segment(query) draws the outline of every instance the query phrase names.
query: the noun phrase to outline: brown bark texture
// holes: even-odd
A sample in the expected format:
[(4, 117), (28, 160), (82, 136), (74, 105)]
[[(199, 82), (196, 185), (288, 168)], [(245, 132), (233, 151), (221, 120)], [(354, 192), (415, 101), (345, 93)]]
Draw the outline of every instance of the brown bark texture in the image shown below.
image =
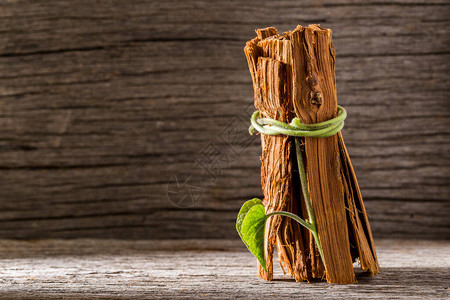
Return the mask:
[[(273, 255), (276, 244), (281, 266), (298, 281), (309, 281), (314, 278), (326, 278), (328, 282), (345, 284), (357, 282), (352, 263), (359, 259), (362, 269), (373, 275), (379, 273), (379, 268), (370, 226), (354, 170), (349, 157), (341, 132), (335, 135), (327, 138), (302, 138), (302, 158), (305, 162), (308, 185), (313, 209), (315, 213), (318, 232), (324, 255), (324, 261), (321, 260), (317, 248), (310, 232), (291, 219), (278, 216), (270, 218), (266, 224), (265, 241), (265, 254), (267, 273), (258, 265), (259, 277), (268, 280), (273, 280)], [(258, 36), (246, 43), (245, 52), (253, 82), (255, 107), (259, 110), (262, 116), (289, 123), (293, 117), (297, 117), (303, 122), (309, 124), (325, 121), (336, 116), (337, 106), (337, 97), (335, 79), (335, 51), (332, 44), (331, 31), (318, 25), (311, 25), (307, 27), (298, 26), (295, 30), (279, 35), (274, 27), (256, 30)], [(296, 165), (296, 156), (293, 138), (285, 135), (271, 136), (261, 135), (262, 152), (261, 159), (261, 183), (264, 195), (264, 204), (267, 212), (285, 210), (307, 218)]]

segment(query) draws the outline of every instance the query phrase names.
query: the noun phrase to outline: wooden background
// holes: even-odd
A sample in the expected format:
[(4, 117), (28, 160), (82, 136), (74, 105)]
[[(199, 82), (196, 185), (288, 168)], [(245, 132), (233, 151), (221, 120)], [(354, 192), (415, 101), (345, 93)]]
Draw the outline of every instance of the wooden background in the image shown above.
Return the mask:
[[(254, 29), (274, 25), (282, 31), (292, 29), (298, 24), (319, 23), (332, 29), (337, 54), (336, 71), (339, 103), (347, 108), (349, 115), (343, 134), (355, 167), (375, 237), (450, 238), (449, 204), (450, 188), (450, 113), (449, 108), (450, 2), (437, 0), (357, 1), (353, 0), (325, 1), (135, 1), (1, 0), (0, 10), (0, 238), (72, 238), (81, 237), (158, 239), (173, 238), (235, 238), (234, 221), (239, 208), (245, 200), (261, 195), (259, 172), (260, 137), (250, 138), (246, 133), (253, 95), (251, 81), (243, 51), (244, 43), (254, 36)], [(178, 173), (179, 186), (173, 182)]]

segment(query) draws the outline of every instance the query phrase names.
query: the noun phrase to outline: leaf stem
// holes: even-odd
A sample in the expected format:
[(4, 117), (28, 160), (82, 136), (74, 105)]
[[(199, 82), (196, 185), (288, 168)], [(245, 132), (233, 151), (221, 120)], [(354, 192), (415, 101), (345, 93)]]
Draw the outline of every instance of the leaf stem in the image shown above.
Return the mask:
[(309, 191), (307, 183), (306, 174), (302, 155), (301, 148), (301, 142), (300, 138), (295, 138), (296, 153), (299, 172), (299, 176), (300, 178), (302, 191), (305, 201), (307, 211), (309, 220), (309, 222), (315, 226), (315, 217), (314, 212), (312, 208)]
[(309, 230), (310, 230), (316, 243), (320, 256), (325, 265), (325, 262), (323, 252), (318, 234), (315, 218), (314, 212), (311, 203), (310, 196), (307, 184), (306, 174), (301, 150), (301, 141), (299, 138), (295, 138), (296, 151), (298, 167), (299, 171), (299, 175), (308, 215), (308, 220), (304, 220), (297, 215), (289, 212), (283, 211), (276, 211), (266, 214), (267, 219), (272, 216), (276, 215), (280, 215), (289, 217), (293, 219)]
[(303, 160), (301, 148), (301, 139), (297, 137), (294, 138), (295, 142), (296, 150), (297, 161), (302, 190), (305, 201), (307, 211), (309, 220), (310, 227), (306, 227), (311, 231), (314, 238), (316, 242), (319, 253), (324, 264), (325, 264), (324, 256), (319, 238), (313, 209), (311, 203), (310, 195), (308, 187), (307, 182), (306, 174)]
[(289, 217), (295, 220), (303, 226), (307, 228), (308, 230), (313, 231), (312, 225), (308, 222), (299, 217), (299, 216), (289, 212), (283, 211), (276, 211), (269, 213), (265, 216), (269, 217), (275, 215), (281, 215)]
[(267, 219), (268, 218), (275, 215), (280, 215), (289, 217), (293, 219), (309, 230), (310, 230), (313, 236), (318, 248), (320, 256), (323, 262), (325, 263), (323, 256), (323, 254), (320, 242), (315, 224), (313, 224), (309, 222), (304, 220), (298, 216), (292, 213), (284, 211), (275, 211), (270, 213), (266, 214)]

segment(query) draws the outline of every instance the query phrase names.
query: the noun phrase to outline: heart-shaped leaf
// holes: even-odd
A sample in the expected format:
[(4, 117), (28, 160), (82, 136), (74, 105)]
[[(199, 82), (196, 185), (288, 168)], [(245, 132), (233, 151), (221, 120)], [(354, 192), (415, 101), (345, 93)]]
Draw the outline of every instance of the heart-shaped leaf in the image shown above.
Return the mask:
[(266, 268), (264, 256), (264, 243), (265, 223), (267, 219), (264, 207), (261, 200), (255, 198), (244, 203), (238, 215), (236, 227), (239, 234), (244, 243), (252, 254), (256, 257), (263, 268), (267, 271)]
[(249, 210), (255, 205), (263, 205), (262, 201), (260, 199), (254, 198), (254, 199), (246, 201), (242, 206), (238, 214), (238, 216), (236, 222), (236, 228), (239, 235), (245, 244), (247, 245), (242, 236), (241, 231), (243, 221)]

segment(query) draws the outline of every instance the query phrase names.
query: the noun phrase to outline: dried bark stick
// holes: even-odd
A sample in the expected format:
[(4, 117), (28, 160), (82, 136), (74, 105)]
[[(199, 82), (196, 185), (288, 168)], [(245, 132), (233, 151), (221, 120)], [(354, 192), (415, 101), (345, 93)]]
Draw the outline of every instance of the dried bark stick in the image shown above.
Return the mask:
[[(277, 35), (276, 28), (269, 28), (257, 31), (258, 37), (248, 42), (245, 48), (245, 52), (253, 82), (254, 92), (254, 105), (261, 111), (262, 115), (274, 117), (282, 117), (286, 120), (290, 116), (285, 116), (283, 108), (269, 102), (277, 92), (279, 97), (284, 92), (285, 76), (284, 66), (280, 63), (273, 61), (259, 61), (259, 57), (262, 53), (261, 49), (257, 46), (258, 41), (272, 35)], [(279, 170), (279, 159), (288, 159), (290, 155), (290, 149), (281, 149), (289, 139), (289, 137), (270, 137), (261, 135), (262, 154), (261, 157), (261, 183), (264, 195), (264, 203), (266, 211), (270, 212), (276, 209), (280, 210), (286, 208), (286, 197), (291, 197), (284, 194), (284, 198), (276, 199), (280, 194), (276, 192), (284, 184), (288, 183), (287, 169)], [(258, 262), (258, 273), (260, 277), (266, 280), (272, 280), (273, 276), (273, 255), (276, 239), (276, 234), (282, 221), (281, 217), (275, 217), (266, 223), (265, 236), (265, 258), (267, 273)], [(278, 161), (273, 161), (272, 151), (276, 151), (280, 156)], [(291, 195), (290, 186), (285, 186), (287, 193)], [(275, 177), (266, 177), (266, 174), (271, 175)], [(265, 71), (258, 71), (263, 67)], [(270, 87), (270, 92), (265, 88)], [(290, 167), (285, 163), (285, 168)], [(278, 177), (277, 180), (269, 181)], [(270, 190), (274, 191), (273, 195)], [(283, 180), (282, 184), (279, 180)], [(276, 186), (279, 182), (280, 186)], [(272, 164), (275, 165), (272, 169)]]
[[(313, 238), (311, 232), (305, 228), (300, 226), (297, 222), (289, 218), (284, 218), (277, 238), (277, 245), (280, 262), (284, 264), (290, 274), (294, 277), (296, 281), (308, 281), (314, 278), (322, 278), (324, 274), (324, 266), (319, 258), (319, 253)], [(258, 42), (258, 44), (262, 49), (263, 56), (275, 59), (284, 63), (286, 71), (286, 100), (292, 105), (293, 101), (292, 96), (292, 53), (290, 40), (283, 36), (275, 35)], [(298, 176), (293, 176), (294, 186), (298, 188), (295, 192), (292, 201), (288, 201), (286, 211), (292, 212), (302, 216), (307, 219), (308, 215), (301, 191)], [(293, 168), (298, 169), (295, 162)], [(296, 155), (295, 150), (292, 155)]]
[[(338, 139), (335, 135), (327, 138), (305, 138), (305, 148), (308, 184), (311, 196), (311, 201), (316, 217), (318, 231), (323, 250), (327, 277), (327, 281), (337, 283), (354, 283), (356, 280), (353, 268), (347, 227), (343, 185), (340, 179), (340, 167)], [(296, 115), (303, 122), (309, 124), (326, 121), (336, 116), (337, 106), (334, 66), (334, 55), (331, 40), (331, 31), (314, 25), (307, 27), (298, 26), (290, 35), (293, 55), (293, 102)]]
[(357, 253), (352, 255), (354, 257), (359, 257), (362, 270), (368, 270), (372, 276), (379, 273), (379, 267), (377, 259), (375, 247), (370, 226), (360, 190), (357, 180), (356, 175), (347, 150), (345, 146), (344, 140), (341, 132), (338, 133), (340, 155), (342, 167), (341, 171), (342, 179), (343, 179), (347, 204), (347, 216), (350, 221), (349, 228), (351, 232), (350, 237), (350, 244), (356, 248)]
[[(257, 29), (257, 37), (247, 43), (245, 50), (253, 80), (255, 95), (255, 106), (263, 115), (287, 122), (293, 117), (290, 88), (291, 84), (290, 70), (287, 70), (288, 65), (283, 62), (290, 62), (290, 45), (288, 40), (280, 41), (275, 28)], [(295, 197), (301, 197), (301, 193), (293, 191), (293, 186), (298, 184), (297, 176), (293, 176), (293, 171), (296, 167), (295, 160), (295, 151), (292, 138), (286, 136), (282, 138), (267, 136), (261, 136), (263, 150), (261, 157), (261, 181), (264, 194), (264, 202), (266, 206), (266, 212), (279, 210), (280, 204), (284, 205), (284, 210), (301, 215), (301, 207), (297, 207), (301, 200)], [(284, 268), (298, 281), (311, 280), (311, 268), (308, 264), (306, 253), (310, 253), (309, 249), (305, 249), (305, 244), (309, 245), (309, 239), (306, 244), (302, 238), (310, 233), (305, 230), (295, 221), (287, 218), (275, 217), (269, 220), (266, 232), (265, 245), (267, 272), (260, 266), (258, 268), (260, 277), (270, 281), (273, 275), (273, 253), (275, 242), (275, 235), (280, 263), (284, 263)], [(272, 184), (271, 170), (278, 168), (286, 168), (287, 189), (283, 195), (279, 192), (277, 187)], [(274, 148), (278, 148), (275, 153), (282, 153), (289, 152), (289, 156), (282, 158), (273, 157), (269, 155)], [(277, 204), (274, 200), (279, 196), (283, 196), (282, 202)], [(279, 81), (276, 85), (272, 83)], [(280, 111), (285, 113), (280, 115)]]
[[(292, 158), (292, 139), (287, 136), (270, 136), (262, 135), (261, 178), (264, 194), (264, 202), (267, 213), (280, 210), (285, 210), (289, 202), (292, 202), (293, 193), (292, 180), (292, 164), (289, 163)], [(258, 102), (255, 101), (255, 105), (264, 116), (286, 122), (291, 117), (292, 113), (288, 103), (285, 99), (285, 69), (283, 63), (267, 58), (262, 57), (258, 59), (258, 76), (261, 95)], [(259, 273), (262, 278), (272, 278), (272, 260), (275, 243), (282, 220), (281, 216), (276, 216), (269, 219), (266, 224), (265, 238), (266, 248), (265, 256), (268, 268), (268, 274), (261, 268), (259, 268)]]

